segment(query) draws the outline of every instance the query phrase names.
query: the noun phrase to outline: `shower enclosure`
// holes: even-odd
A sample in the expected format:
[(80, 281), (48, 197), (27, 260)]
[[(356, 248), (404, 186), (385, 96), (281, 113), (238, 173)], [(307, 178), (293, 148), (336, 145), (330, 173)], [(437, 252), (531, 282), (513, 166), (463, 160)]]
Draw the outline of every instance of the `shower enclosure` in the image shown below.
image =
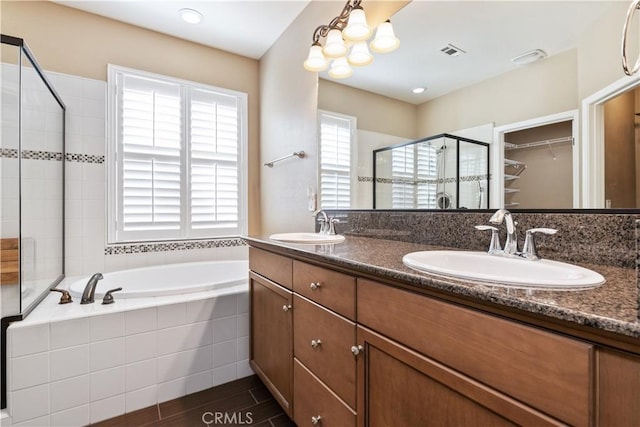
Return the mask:
[(55, 76), (47, 77), (22, 39), (1, 34), (0, 92), (1, 96), (0, 181), (0, 316), (2, 320), (2, 408), (6, 408), (6, 331), (11, 322), (21, 320), (64, 278), (64, 206), (65, 106), (50, 82)]
[(448, 134), (442, 134), (418, 140), (373, 150), (373, 209), (489, 209), (489, 144), (470, 139)]

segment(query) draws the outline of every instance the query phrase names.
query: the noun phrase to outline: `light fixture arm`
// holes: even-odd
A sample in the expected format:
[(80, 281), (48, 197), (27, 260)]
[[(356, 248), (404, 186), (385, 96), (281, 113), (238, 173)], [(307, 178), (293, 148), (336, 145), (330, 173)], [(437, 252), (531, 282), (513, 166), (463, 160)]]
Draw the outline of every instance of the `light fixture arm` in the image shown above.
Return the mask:
[(342, 30), (346, 27), (348, 20), (350, 14), (353, 9), (361, 8), (360, 3), (361, 5), (362, 0), (347, 0), (347, 1), (340, 14), (331, 20), (329, 24), (320, 26), (316, 28), (313, 34), (312, 38), (313, 44), (319, 44), (320, 38), (326, 38), (330, 30), (335, 29)]

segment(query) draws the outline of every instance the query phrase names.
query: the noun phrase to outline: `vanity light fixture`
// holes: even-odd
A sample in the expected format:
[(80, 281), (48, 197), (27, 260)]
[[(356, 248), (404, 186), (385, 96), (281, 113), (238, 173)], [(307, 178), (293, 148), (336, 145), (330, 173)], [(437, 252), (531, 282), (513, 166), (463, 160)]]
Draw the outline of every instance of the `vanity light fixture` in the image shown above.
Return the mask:
[(531, 51), (526, 52), (511, 59), (512, 62), (517, 65), (524, 65), (546, 58), (547, 56), (546, 52), (540, 49), (536, 49)]
[[(366, 42), (373, 33), (372, 29), (368, 26), (364, 10), (361, 5), (362, 0), (347, 0), (339, 16), (335, 17), (329, 24), (316, 27), (312, 37), (313, 42), (310, 48), (308, 57), (304, 63), (304, 68), (313, 72), (325, 71), (331, 63), (329, 75), (336, 79), (350, 77), (353, 73), (351, 66), (365, 66), (373, 62), (373, 56), (370, 52)], [(380, 53), (386, 53), (395, 50), (399, 45), (399, 41), (395, 36), (391, 24), (388, 20), (377, 27), (376, 36), (370, 46), (371, 50)], [(324, 39), (324, 45), (320, 42)]]
[(196, 10), (188, 8), (182, 8), (178, 12), (182, 20), (190, 24), (197, 24), (201, 22), (203, 18), (202, 14)]

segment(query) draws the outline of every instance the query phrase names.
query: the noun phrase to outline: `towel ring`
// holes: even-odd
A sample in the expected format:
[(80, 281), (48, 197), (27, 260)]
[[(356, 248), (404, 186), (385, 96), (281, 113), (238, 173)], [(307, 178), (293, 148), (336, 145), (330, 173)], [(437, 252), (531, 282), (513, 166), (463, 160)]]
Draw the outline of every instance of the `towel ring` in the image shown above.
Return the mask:
[(638, 58), (632, 70), (629, 69), (626, 52), (626, 47), (628, 28), (636, 10), (640, 9), (640, 0), (634, 0), (630, 6), (627, 12), (626, 20), (624, 25), (622, 37), (622, 63), (623, 69), (626, 75), (631, 76), (636, 73), (640, 70), (640, 55)]

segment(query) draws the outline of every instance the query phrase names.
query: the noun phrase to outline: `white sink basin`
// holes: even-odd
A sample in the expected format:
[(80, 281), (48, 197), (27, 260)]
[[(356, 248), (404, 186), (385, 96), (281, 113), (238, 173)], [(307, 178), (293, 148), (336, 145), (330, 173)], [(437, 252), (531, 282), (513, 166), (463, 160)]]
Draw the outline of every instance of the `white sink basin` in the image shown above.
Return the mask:
[(320, 244), (339, 243), (345, 240), (344, 236), (340, 235), (328, 235), (316, 233), (300, 232), (295, 232), (293, 233), (280, 233), (271, 235), (270, 239), (278, 241), (293, 243), (314, 244)]
[(486, 282), (494, 285), (521, 288), (570, 289), (582, 289), (596, 287), (605, 283), (604, 277), (597, 272), (575, 265), (543, 259), (536, 261), (492, 255), (482, 252), (454, 251), (423, 251), (410, 253), (403, 257), (403, 263), (408, 267), (433, 274), (455, 278)]

